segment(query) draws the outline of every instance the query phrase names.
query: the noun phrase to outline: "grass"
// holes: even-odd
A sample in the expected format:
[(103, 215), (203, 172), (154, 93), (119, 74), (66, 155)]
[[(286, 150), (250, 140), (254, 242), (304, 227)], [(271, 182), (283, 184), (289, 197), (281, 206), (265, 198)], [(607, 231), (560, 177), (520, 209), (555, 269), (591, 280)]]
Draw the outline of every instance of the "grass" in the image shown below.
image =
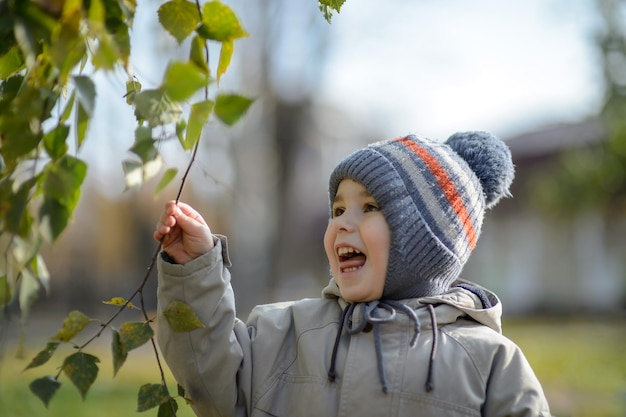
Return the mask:
[[(34, 380), (47, 375), (56, 375), (63, 359), (74, 351), (71, 346), (60, 346), (58, 350), (46, 364), (24, 371), (31, 360), (45, 346), (49, 336), (54, 335), (63, 321), (55, 319), (29, 326), (27, 330), (26, 351), (23, 359), (16, 359), (16, 348), (9, 334), (9, 341), (0, 352), (5, 354), (0, 357), (0, 417), (82, 417), (139, 416), (144, 417), (157, 416), (158, 407), (142, 412), (137, 412), (139, 388), (144, 384), (160, 384), (160, 375), (157, 363), (150, 343), (130, 352), (126, 362), (114, 378), (113, 374), (112, 355), (110, 351), (110, 333), (88, 346), (85, 352), (97, 356), (100, 360), (98, 377), (83, 400), (78, 390), (64, 374), (59, 379), (61, 386), (50, 401), (48, 408), (29, 390), (29, 384)], [(195, 417), (194, 413), (182, 398), (176, 398), (178, 405), (177, 417)], [(176, 397), (177, 391), (175, 380), (164, 364), (169, 393)]]
[[(626, 344), (626, 321), (620, 318), (584, 321), (567, 319), (533, 320), (510, 319), (504, 322), (504, 333), (521, 347), (536, 373), (543, 386), (550, 403), (552, 413), (558, 417), (626, 417), (626, 357), (624, 348)], [(108, 349), (108, 337), (88, 352), (100, 357), (100, 375), (83, 401), (78, 391), (64, 375), (60, 380), (62, 385), (46, 409), (41, 401), (30, 392), (28, 385), (33, 379), (57, 372), (55, 368), (70, 351), (57, 352), (47, 365), (22, 372), (35, 354), (45, 346), (47, 336), (53, 333), (58, 323), (48, 328), (27, 342), (26, 359), (15, 359), (10, 346), (4, 348), (5, 354), (0, 360), (0, 416), (5, 417), (107, 417), (113, 415), (136, 416), (157, 416), (157, 408), (141, 413), (137, 412), (137, 392), (142, 384), (159, 382), (158, 368), (149, 347), (145, 346), (131, 352), (126, 363), (114, 379), (112, 375), (111, 355)], [(179, 417), (194, 417), (193, 411), (179, 398)], [(176, 384), (166, 369), (169, 391), (175, 394)]]
[(504, 333), (521, 347), (543, 386), (550, 403), (552, 413), (558, 417), (626, 417), (626, 322), (623, 318), (594, 320), (561, 319), (534, 321), (517, 320), (504, 322)]

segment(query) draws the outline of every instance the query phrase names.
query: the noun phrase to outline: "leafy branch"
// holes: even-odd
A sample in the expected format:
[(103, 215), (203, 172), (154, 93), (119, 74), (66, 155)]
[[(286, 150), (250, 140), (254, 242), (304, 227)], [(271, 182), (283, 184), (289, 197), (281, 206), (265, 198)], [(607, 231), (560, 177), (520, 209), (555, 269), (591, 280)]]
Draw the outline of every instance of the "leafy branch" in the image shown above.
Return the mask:
[[(68, 153), (68, 140), (71, 128), (66, 122), (72, 113), (76, 114), (75, 132), (77, 150), (82, 146), (95, 103), (96, 89), (90, 77), (81, 73), (88, 59), (96, 69), (112, 69), (119, 61), (128, 69), (129, 41), (125, 35), (116, 44), (114, 36), (119, 29), (128, 34), (134, 11), (134, 4), (92, 0), (88, 5), (69, 0), (59, 9), (21, 9), (19, 5), (7, 9), (16, 26), (26, 30), (25, 39), (35, 38), (41, 29), (37, 24), (21, 26), (26, 17), (47, 19), (48, 37), (25, 48), (17, 35), (11, 53), (15, 59), (10, 69), (8, 59), (3, 59), (3, 75), (10, 75), (2, 84), (2, 105), (19, 109), (21, 94), (27, 87), (30, 94), (48, 95), (34, 114), (28, 114), (31, 120), (2, 117), (2, 190), (10, 203), (20, 202), (17, 212), (9, 205), (2, 215), (3, 237), (8, 235), (2, 278), (4, 307), (8, 305), (13, 290), (21, 280), (20, 293), (29, 294), (24, 284), (26, 277), (42, 284), (41, 274), (35, 276), (26, 266), (42, 269), (43, 261), (37, 253), (43, 241), (53, 242), (65, 228), (80, 196), (80, 188), (86, 174), (86, 164)], [(180, 184), (177, 201), (196, 156), (202, 129), (212, 115), (230, 127), (241, 118), (253, 101), (242, 96), (218, 94), (214, 101), (209, 99), (210, 74), (208, 40), (222, 44), (217, 74), (217, 83), (229, 66), (236, 39), (248, 36), (233, 11), (216, 0), (202, 5), (184, 0), (175, 0), (163, 4), (159, 10), (159, 20), (164, 28), (181, 43), (194, 32), (188, 62), (172, 61), (159, 88), (142, 91), (140, 82), (128, 72), (126, 102), (134, 107), (138, 125), (135, 131), (135, 142), (130, 149), (139, 159), (123, 161), (128, 188), (140, 185), (159, 171), (162, 163), (153, 134), (156, 129), (164, 130), (173, 124), (183, 149), (193, 149), (191, 160)], [(139, 287), (127, 300), (117, 297), (106, 303), (120, 306), (91, 338), (81, 345), (74, 344), (75, 352), (65, 358), (57, 374), (35, 379), (29, 388), (47, 405), (60, 386), (59, 378), (64, 373), (78, 389), (84, 398), (97, 377), (99, 358), (83, 351), (109, 327), (111, 331), (114, 376), (125, 362), (129, 352), (150, 341), (160, 370), (161, 383), (141, 386), (137, 407), (141, 411), (159, 406), (161, 415), (175, 415), (178, 406), (168, 392), (163, 369), (144, 302), (143, 290), (153, 269), (160, 246), (154, 255), (149, 269)], [(47, 363), (61, 343), (70, 343), (94, 320), (74, 310), (65, 320), (62, 328), (25, 369), (31, 369)], [(127, 308), (135, 297), (139, 297), (144, 321), (123, 323), (118, 330), (112, 326), (113, 321)], [(63, 94), (71, 80), (74, 87), (54, 127), (45, 132), (44, 124), (51, 121), (53, 107), (61, 106)], [(204, 100), (190, 105), (189, 120), (183, 119), (183, 108), (199, 89), (204, 91)], [(42, 193), (44, 197), (38, 217), (32, 216), (27, 208)], [(157, 188), (158, 193), (176, 176), (172, 169), (165, 171)], [(32, 137), (27, 147), (17, 136), (27, 123)], [(19, 171), (31, 174), (16, 189), (13, 179)], [(20, 298), (20, 306), (26, 315), (34, 296)], [(54, 77), (38, 77), (38, 66), (42, 62), (47, 63), (46, 74), (53, 73)], [(69, 56), (68, 60), (54, 60), (62, 51)], [(98, 44), (93, 55), (86, 46), (91, 43)], [(9, 279), (10, 266), (17, 266), (13, 279)], [(23, 258), (24, 247), (34, 252)], [(117, 53), (107, 54), (104, 48), (115, 49)], [(59, 20), (50, 19), (41, 12), (46, 12)], [(77, 74), (71, 73), (81, 60)], [(36, 168), (41, 160), (45, 166), (41, 169)], [(86, 36), (78, 30), (86, 26)], [(31, 117), (37, 117), (34, 126)]]
[[(176, 199), (178, 201), (197, 154), (203, 128), (213, 118), (228, 126), (235, 124), (246, 112), (253, 100), (238, 94), (219, 92), (210, 98), (209, 87), (220, 82), (230, 65), (237, 40), (248, 35), (231, 8), (217, 0), (208, 1), (170, 0), (161, 5), (157, 13), (160, 24), (180, 44), (189, 39), (188, 59), (171, 61), (158, 88), (145, 89), (130, 68), (131, 46), (130, 37), (137, 0), (41, 0), (34, 2), (9, 0), (0, 2), (0, 35), (4, 41), (0, 46), (0, 252), (0, 317), (8, 314), (10, 304), (17, 303), (25, 322), (38, 295), (48, 290), (50, 277), (40, 251), (44, 244), (54, 244), (68, 225), (79, 201), (88, 166), (78, 156), (86, 139), (95, 108), (97, 87), (92, 78), (93, 73), (121, 69), (127, 75), (125, 100), (133, 109), (137, 121), (131, 153), (135, 156), (122, 162), (127, 190), (141, 185), (160, 174), (155, 194), (162, 192), (178, 174), (177, 169), (165, 167), (158, 148), (160, 137), (174, 135), (185, 151), (191, 151), (191, 159), (183, 175)], [(100, 359), (86, 352), (86, 348), (109, 328), (112, 334), (111, 347), (114, 377), (122, 367), (131, 351), (151, 341), (162, 380), (156, 384), (146, 384), (139, 388), (138, 411), (144, 411), (159, 406), (159, 416), (175, 415), (178, 408), (175, 397), (169, 394), (151, 323), (144, 301), (143, 291), (154, 268), (160, 249), (159, 244), (142, 282), (129, 298), (115, 297), (104, 303), (118, 307), (116, 312), (104, 322), (89, 317), (78, 311), (71, 311), (60, 329), (24, 370), (36, 368), (48, 362), (62, 345), (71, 345), (75, 351), (64, 359), (56, 374), (35, 379), (30, 385), (31, 391), (47, 406), (61, 385), (59, 378), (66, 375), (84, 399), (98, 375)], [(164, 316), (175, 331), (187, 332), (203, 326), (189, 306), (175, 301), (165, 309)], [(329, 22), (334, 12), (339, 12), (344, 0), (318, 1), (320, 10)], [(125, 310), (141, 309), (143, 320), (126, 322), (115, 328), (112, 324)], [(214, 78), (210, 69), (208, 41), (219, 43), (220, 51)], [(94, 321), (101, 327), (81, 345), (73, 341)], [(185, 397), (179, 386), (177, 396)], [(132, 303), (139, 297), (139, 308)], [(193, 101), (202, 92), (202, 99)]]

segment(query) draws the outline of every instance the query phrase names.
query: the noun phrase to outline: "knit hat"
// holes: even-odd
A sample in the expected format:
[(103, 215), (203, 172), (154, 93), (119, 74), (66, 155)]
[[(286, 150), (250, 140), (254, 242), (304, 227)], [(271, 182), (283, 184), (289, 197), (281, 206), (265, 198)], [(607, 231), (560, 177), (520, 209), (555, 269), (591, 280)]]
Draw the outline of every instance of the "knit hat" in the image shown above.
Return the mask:
[(502, 197), (510, 195), (508, 190), (515, 174), (509, 147), (490, 133), (477, 131), (456, 133), (443, 143), (411, 135), (400, 138), (378, 142), (356, 151), (339, 163), (330, 175), (329, 188), (331, 207), (341, 180), (352, 179), (362, 184), (376, 201), (385, 217), (391, 232), (391, 243), (386, 281), (382, 298), (401, 299), (437, 295), (445, 292), (458, 277), (477, 241), (481, 230), (485, 209), (493, 207)]

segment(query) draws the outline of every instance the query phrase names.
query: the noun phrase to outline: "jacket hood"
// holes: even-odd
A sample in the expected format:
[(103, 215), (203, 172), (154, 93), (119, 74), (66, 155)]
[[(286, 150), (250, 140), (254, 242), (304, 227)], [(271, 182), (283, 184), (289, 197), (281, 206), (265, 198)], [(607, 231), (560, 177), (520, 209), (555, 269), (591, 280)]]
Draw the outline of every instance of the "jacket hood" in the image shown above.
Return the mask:
[[(422, 316), (427, 317), (428, 313), (425, 308), (420, 308), (429, 304), (435, 306), (436, 322), (440, 325), (452, 323), (464, 316), (468, 316), (480, 323), (502, 334), (501, 320), (502, 305), (495, 293), (477, 284), (463, 280), (456, 280), (448, 291), (440, 295), (401, 300), (399, 301), (415, 310), (424, 328), (429, 328), (431, 320), (422, 320)], [(322, 292), (322, 297), (328, 299), (336, 299), (343, 310), (349, 303), (342, 298), (337, 284), (332, 277)], [(467, 289), (468, 286), (481, 290), (486, 296), (492, 306), (485, 308), (479, 296)], [(460, 287), (461, 283), (465, 288)]]

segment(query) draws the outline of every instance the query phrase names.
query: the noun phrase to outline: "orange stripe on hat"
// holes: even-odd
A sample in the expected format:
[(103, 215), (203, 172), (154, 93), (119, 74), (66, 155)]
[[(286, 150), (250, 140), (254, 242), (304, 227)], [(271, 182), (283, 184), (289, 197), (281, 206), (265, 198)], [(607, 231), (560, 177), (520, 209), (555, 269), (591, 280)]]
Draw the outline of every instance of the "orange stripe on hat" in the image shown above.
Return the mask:
[(452, 181), (450, 179), (445, 170), (433, 155), (427, 150), (416, 143), (405, 137), (396, 140), (404, 145), (412, 151), (425, 162), (427, 166), (435, 177), (439, 185), (443, 191), (448, 201), (456, 213), (464, 228), (467, 240), (472, 251), (476, 245), (477, 239), (476, 233), (465, 205)]

